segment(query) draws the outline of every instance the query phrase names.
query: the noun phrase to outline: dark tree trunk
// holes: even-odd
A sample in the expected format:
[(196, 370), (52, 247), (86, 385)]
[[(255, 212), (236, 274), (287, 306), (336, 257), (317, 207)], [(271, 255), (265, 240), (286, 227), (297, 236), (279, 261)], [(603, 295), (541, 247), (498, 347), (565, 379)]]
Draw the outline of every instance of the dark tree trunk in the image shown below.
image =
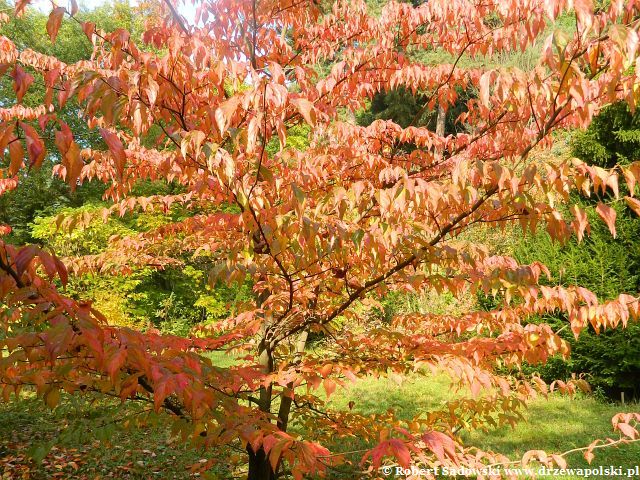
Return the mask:
[(268, 457), (262, 448), (255, 452), (252, 450), (250, 445), (248, 445), (247, 450), (249, 458), (249, 469), (247, 477), (247, 480), (275, 480), (276, 478), (275, 472), (272, 469)]

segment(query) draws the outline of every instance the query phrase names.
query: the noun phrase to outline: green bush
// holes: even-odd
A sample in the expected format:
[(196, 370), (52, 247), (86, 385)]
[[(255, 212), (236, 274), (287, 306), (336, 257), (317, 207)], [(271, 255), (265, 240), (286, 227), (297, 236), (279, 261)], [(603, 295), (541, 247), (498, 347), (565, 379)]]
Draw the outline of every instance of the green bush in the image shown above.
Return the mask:
[[(617, 227), (618, 237), (614, 240), (606, 227), (597, 219), (592, 207), (586, 207), (592, 223), (592, 233), (581, 242), (571, 241), (564, 245), (552, 242), (546, 232), (542, 231), (526, 238), (515, 248), (514, 255), (519, 262), (528, 263), (538, 259), (549, 267), (552, 277), (550, 284), (581, 285), (590, 289), (602, 300), (610, 299), (621, 293), (637, 294), (640, 287), (640, 244), (637, 233), (640, 229), (640, 218), (630, 216), (623, 207), (617, 206), (618, 218)], [(578, 339), (574, 338), (565, 317), (546, 317), (538, 320), (552, 325), (571, 345), (571, 358), (567, 361), (555, 358), (545, 365), (532, 368), (548, 381), (566, 378), (573, 373), (586, 375), (591, 384), (604, 390), (608, 394), (616, 396), (623, 390), (637, 396), (640, 392), (640, 324), (629, 324), (626, 329), (606, 330), (597, 335), (591, 326), (581, 333)]]
[(626, 103), (622, 102), (611, 105), (600, 112), (585, 131), (580, 131), (575, 134), (572, 143), (572, 154), (588, 163), (608, 168), (618, 165), (624, 165), (640, 159), (640, 112), (631, 113), (629, 107)]
[[(110, 275), (104, 272), (97, 274), (88, 273), (71, 277), (66, 291), (76, 298), (91, 298), (96, 309), (103, 313), (111, 323), (138, 329), (159, 328), (162, 332), (185, 336), (196, 324), (212, 322), (224, 318), (234, 311), (235, 305), (250, 298), (251, 291), (250, 285), (237, 286), (217, 285), (213, 288), (208, 285), (206, 272), (211, 268), (210, 260), (205, 257), (191, 258), (185, 257), (180, 268), (169, 266), (163, 269), (155, 269), (147, 267), (137, 268), (127, 275)], [(57, 210), (54, 215), (37, 217), (31, 225), (30, 236), (43, 245), (51, 249), (61, 256), (78, 256), (99, 254), (109, 249), (110, 237), (128, 235), (158, 227), (167, 221), (167, 216), (159, 214), (145, 214), (127, 215), (122, 218), (110, 217), (104, 222), (99, 214), (100, 206), (86, 205), (78, 208), (66, 208)], [(89, 214), (92, 220), (72, 229), (58, 228), (58, 217), (79, 218)], [(170, 211), (169, 216), (180, 215)]]
[[(640, 219), (620, 202), (613, 202), (617, 215), (617, 238), (613, 238), (607, 228), (594, 212), (595, 203), (599, 200), (597, 196), (592, 198), (574, 197), (571, 202), (581, 204), (588, 214), (592, 230), (581, 244), (573, 239), (563, 246), (552, 242), (545, 231), (522, 240), (514, 249), (515, 258), (524, 264), (538, 259), (548, 266), (552, 274), (551, 284), (572, 285), (578, 284), (589, 288), (602, 300), (610, 299), (621, 293), (637, 295), (640, 288)], [(596, 333), (591, 326), (582, 332), (578, 339), (574, 339), (565, 317), (548, 317), (540, 320), (551, 324), (571, 344), (572, 354), (570, 360), (554, 359), (545, 365), (534, 368), (547, 380), (567, 377), (573, 373), (585, 373), (592, 385), (615, 397), (624, 391), (638, 397), (640, 393), (640, 325), (635, 323), (623, 328)], [(571, 154), (590, 164), (606, 168), (627, 164), (640, 158), (640, 114), (631, 112), (625, 103), (617, 103), (604, 109), (585, 131), (576, 132), (571, 139)]]

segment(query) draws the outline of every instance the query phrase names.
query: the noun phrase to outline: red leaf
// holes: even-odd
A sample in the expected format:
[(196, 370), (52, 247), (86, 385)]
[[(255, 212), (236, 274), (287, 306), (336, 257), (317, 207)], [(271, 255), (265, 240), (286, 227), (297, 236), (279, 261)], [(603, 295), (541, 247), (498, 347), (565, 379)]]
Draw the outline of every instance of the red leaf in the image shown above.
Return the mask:
[(450, 458), (455, 458), (455, 442), (448, 436), (440, 432), (432, 431), (422, 435), (422, 439), (425, 443), (428, 449), (432, 451), (440, 462), (444, 462), (448, 456)]
[(58, 257), (54, 255), (53, 258), (57, 269), (58, 275), (63, 286), (66, 286), (68, 282), (68, 273), (66, 267)]
[(24, 156), (24, 150), (22, 144), (18, 138), (14, 138), (9, 144), (10, 163), (9, 168), (9, 175), (15, 175), (19, 171), (23, 164)]
[(127, 351), (122, 348), (117, 351), (110, 359), (106, 369), (108, 374), (112, 381), (115, 381), (116, 376), (119, 371), (124, 364), (127, 356)]
[(34, 80), (33, 76), (27, 73), (18, 65), (16, 65), (11, 75), (14, 81), (13, 88), (16, 94), (18, 102), (19, 103), (21, 102), (24, 95)]
[(60, 120), (60, 125), (61, 129), (55, 133), (55, 141), (56, 145), (62, 154), (65, 154), (73, 141), (73, 135), (68, 125), (64, 122)]
[(53, 258), (48, 252), (41, 250), (38, 253), (38, 255), (40, 262), (44, 268), (47, 275), (50, 279), (54, 279), (53, 278), (57, 272), (57, 267)]
[(119, 178), (121, 178), (123, 173), (126, 161), (126, 154), (122, 142), (116, 134), (104, 128), (99, 129), (101, 135), (108, 147), (115, 161), (116, 169)]
[(26, 139), (27, 150), (30, 160), (29, 166), (37, 168), (40, 167), (45, 157), (46, 152), (44, 143), (33, 127), (21, 121), (20, 126), (24, 131)]
[(615, 225), (616, 218), (616, 214), (615, 210), (608, 206), (602, 203), (598, 203), (596, 210), (598, 214), (603, 220), (607, 225), (610, 231), (615, 239), (617, 235)]
[(46, 27), (49, 36), (52, 42), (54, 42), (58, 34), (65, 11), (66, 11), (64, 7), (57, 7), (52, 10), (49, 16)]
[(15, 4), (15, 12), (18, 17), (22, 14), (29, 3), (31, 3), (31, 0), (17, 0)]
[(411, 465), (411, 455), (408, 448), (402, 440), (398, 439), (389, 439), (389, 446), (392, 453), (402, 467), (407, 468)]
[(16, 268), (17, 273), (20, 277), (28, 267), (28, 266), (36, 255), (38, 248), (34, 245), (29, 245), (22, 248), (17, 254), (14, 259), (14, 261)]
[(93, 35), (96, 29), (95, 27), (95, 23), (93, 22), (88, 21), (86, 22), (82, 22), (82, 27), (83, 31), (90, 41), (93, 43)]

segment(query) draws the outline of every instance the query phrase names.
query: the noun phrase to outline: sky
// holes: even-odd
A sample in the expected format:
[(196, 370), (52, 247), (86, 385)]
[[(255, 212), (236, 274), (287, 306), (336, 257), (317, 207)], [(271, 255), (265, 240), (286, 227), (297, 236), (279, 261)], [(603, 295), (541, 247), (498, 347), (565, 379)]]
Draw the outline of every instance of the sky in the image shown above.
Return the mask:
[[(177, 7), (178, 11), (187, 19), (188, 23), (193, 23), (195, 15), (195, 7), (188, 1), (186, 5), (182, 3)], [(113, 0), (77, 0), (78, 6), (92, 9), (111, 2)], [(48, 13), (51, 9), (51, 0), (35, 0), (30, 4), (40, 10)], [(70, 2), (67, 0), (54, 0), (57, 5), (61, 6), (65, 6), (70, 10)], [(129, 0), (129, 4), (136, 4), (137, 0)]]

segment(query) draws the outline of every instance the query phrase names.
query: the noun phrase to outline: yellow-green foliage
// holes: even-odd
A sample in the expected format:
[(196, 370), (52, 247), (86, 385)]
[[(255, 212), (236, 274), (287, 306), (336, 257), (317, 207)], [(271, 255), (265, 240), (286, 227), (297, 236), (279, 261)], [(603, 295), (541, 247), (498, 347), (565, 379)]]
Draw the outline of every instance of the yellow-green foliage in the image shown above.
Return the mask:
[[(94, 307), (106, 316), (110, 323), (140, 329), (153, 326), (168, 333), (185, 334), (197, 323), (214, 321), (226, 317), (233, 312), (234, 305), (251, 295), (250, 287), (232, 288), (221, 285), (212, 288), (207, 285), (208, 258), (193, 259), (185, 257), (183, 267), (160, 270), (149, 268), (138, 268), (127, 275), (110, 275), (104, 272), (97, 274), (87, 273), (70, 279), (67, 290), (75, 298), (92, 299)], [(167, 222), (167, 216), (159, 214), (139, 214), (122, 218), (109, 217), (105, 222), (100, 215), (100, 206), (86, 205), (79, 208), (66, 208), (58, 211), (56, 215), (39, 217), (32, 223), (31, 236), (60, 256), (76, 256), (100, 254), (110, 248), (110, 239), (114, 236), (123, 236), (154, 229)], [(75, 228), (69, 228), (64, 218), (74, 219)]]
[[(98, 254), (106, 249), (110, 238), (115, 235), (128, 235), (136, 232), (111, 216), (104, 222), (100, 215), (101, 207), (97, 206), (86, 205), (78, 208), (63, 208), (54, 216), (37, 217), (32, 224), (31, 235), (45, 245), (51, 248), (60, 256), (73, 256)], [(84, 216), (91, 217), (91, 221), (87, 224), (74, 228), (60, 229), (57, 222), (64, 217), (80, 219)]]

